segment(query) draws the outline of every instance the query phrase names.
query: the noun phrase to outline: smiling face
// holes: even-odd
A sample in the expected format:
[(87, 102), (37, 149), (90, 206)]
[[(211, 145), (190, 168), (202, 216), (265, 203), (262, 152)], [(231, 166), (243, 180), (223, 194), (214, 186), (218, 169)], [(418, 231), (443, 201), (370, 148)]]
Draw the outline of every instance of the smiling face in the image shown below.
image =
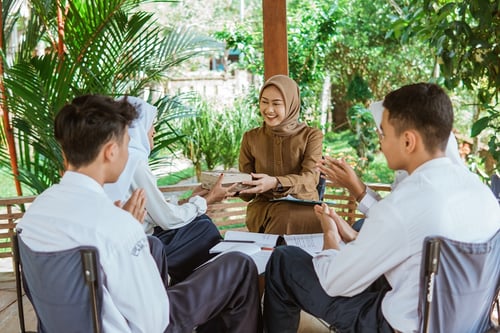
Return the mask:
[(259, 103), (260, 111), (262, 115), (267, 126), (272, 127), (277, 126), (282, 123), (286, 116), (285, 102), (282, 94), (278, 88), (274, 85), (270, 85), (263, 90)]

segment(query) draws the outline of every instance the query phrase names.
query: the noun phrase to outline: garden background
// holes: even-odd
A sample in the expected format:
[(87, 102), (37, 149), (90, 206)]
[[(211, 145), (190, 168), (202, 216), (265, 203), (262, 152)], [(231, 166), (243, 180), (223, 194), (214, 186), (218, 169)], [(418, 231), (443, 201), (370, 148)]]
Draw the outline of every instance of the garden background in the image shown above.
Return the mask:
[[(0, 196), (38, 193), (59, 180), (63, 167), (61, 152), (53, 136), (52, 120), (62, 105), (76, 96), (86, 93), (98, 93), (116, 96), (128, 94), (142, 97), (159, 108), (156, 143), (150, 162), (163, 185), (194, 177), (204, 169), (236, 167), (240, 141), (243, 132), (261, 123), (257, 105), (258, 90), (263, 78), (262, 0), (155, 1), (123, 0), (11, 0), (2, 1), (0, 91), (2, 122), (0, 134)], [(325, 154), (348, 159), (365, 181), (391, 183), (392, 175), (379, 151), (373, 120), (366, 108), (371, 101), (379, 100), (391, 90), (412, 82), (435, 82), (445, 87), (451, 96), (456, 112), (454, 128), (465, 162), (487, 182), (490, 175), (498, 171), (500, 130), (499, 88), (500, 84), (500, 1), (360, 0), (324, 0), (310, 1), (288, 0), (287, 7), (289, 74), (300, 84), (302, 101), (302, 120), (323, 130), (325, 134)], [(192, 166), (173, 172), (167, 167), (187, 158)]]

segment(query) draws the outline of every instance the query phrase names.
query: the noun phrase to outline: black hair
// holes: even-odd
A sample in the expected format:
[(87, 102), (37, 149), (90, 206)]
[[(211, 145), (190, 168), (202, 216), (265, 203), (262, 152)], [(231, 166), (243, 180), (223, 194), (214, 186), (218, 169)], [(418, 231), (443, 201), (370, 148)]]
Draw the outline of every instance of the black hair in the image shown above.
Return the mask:
[(437, 150), (445, 151), (449, 136), (452, 129), (454, 117), (452, 104), (450, 99), (444, 90), (436, 84), (428, 83), (418, 83), (404, 86), (388, 94), (383, 101), (383, 105), (389, 112), (389, 120), (395, 128), (397, 136), (409, 129), (415, 129), (421, 134), (426, 150), (433, 154)]
[(77, 168), (83, 166), (87, 165), (94, 161), (103, 145), (114, 138), (120, 143), (122, 142), (124, 137), (127, 126), (138, 116), (136, 109), (125, 98), (119, 101), (117, 101), (109, 97), (100, 95), (85, 95), (74, 98), (71, 103), (65, 105), (58, 113), (55, 118), (54, 127), (54, 131), (55, 137), (61, 146), (67, 162)]

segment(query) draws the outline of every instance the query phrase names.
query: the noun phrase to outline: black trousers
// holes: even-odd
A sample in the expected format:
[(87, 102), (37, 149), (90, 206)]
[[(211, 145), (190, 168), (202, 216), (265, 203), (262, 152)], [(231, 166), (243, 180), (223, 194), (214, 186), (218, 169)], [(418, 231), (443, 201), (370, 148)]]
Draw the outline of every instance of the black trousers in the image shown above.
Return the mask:
[(203, 323), (209, 322), (217, 322), (218, 330), (211, 333), (233, 332), (238, 333), (253, 333), (262, 332), (262, 324), (258, 283), (258, 275), (256, 267), (251, 258), (240, 252), (229, 252), (217, 258), (212, 262), (200, 267), (184, 280), (167, 289), (170, 305), (170, 323), (165, 332), (170, 333), (191, 333), (196, 326), (203, 330)]
[(296, 333), (299, 323), (301, 309), (317, 317), (321, 318), (334, 327), (339, 332), (365, 333), (388, 332), (394, 332), (383, 316), (381, 310), (381, 303), (385, 293), (391, 288), (383, 276), (361, 293), (352, 297), (332, 297), (327, 294), (320, 284), (312, 263), (312, 257), (300, 248), (292, 246), (280, 246), (274, 250), (266, 269), (264, 303), (264, 327), (267, 333), (284, 333), (291, 332)]
[(209, 249), (219, 242), (222, 238), (219, 231), (210, 218), (206, 215), (201, 215), (187, 225), (177, 229), (168, 230), (164, 230), (159, 227), (155, 227), (153, 236), (158, 237), (164, 245), (164, 249), (165, 253), (168, 258), (168, 273), (171, 277), (172, 281), (176, 283), (185, 279), (197, 267), (214, 256), (209, 253)]
[(166, 289), (169, 285), (168, 266), (167, 257), (164, 245), (157, 237), (151, 236), (147, 236), (151, 254), (157, 266), (162, 280)]

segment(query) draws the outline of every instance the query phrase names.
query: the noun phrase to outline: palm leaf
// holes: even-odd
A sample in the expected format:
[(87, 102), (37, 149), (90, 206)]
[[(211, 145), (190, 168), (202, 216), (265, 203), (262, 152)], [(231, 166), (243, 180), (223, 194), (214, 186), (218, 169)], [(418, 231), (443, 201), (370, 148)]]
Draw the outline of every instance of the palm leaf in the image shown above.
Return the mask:
[[(87, 93), (98, 93), (110, 95), (140, 94), (144, 88), (164, 78), (172, 67), (196, 55), (221, 47), (219, 43), (188, 28), (165, 29), (156, 26), (152, 14), (135, 10), (138, 3), (150, 1), (114, 0), (73, 0), (67, 2), (68, 6), (63, 18), (64, 24), (65, 54), (59, 54), (56, 50), (58, 34), (55, 2), (51, 0), (32, 0), (32, 16), (26, 26), (26, 41), (19, 49), (15, 64), (5, 70), (4, 80), (7, 87), (7, 104), (12, 113), (12, 123), (18, 151), (19, 179), (37, 193), (58, 181), (63, 165), (63, 161), (59, 147), (53, 136), (53, 118), (61, 107), (76, 96)], [(157, 149), (153, 152), (153, 161), (160, 160), (158, 152), (166, 149), (173, 151), (172, 145), (180, 140), (181, 136), (175, 127), (175, 119), (190, 116), (192, 110), (184, 108), (183, 99), (170, 96), (158, 101), (161, 117), (158, 125)], [(31, 51), (38, 42), (43, 40), (50, 44), (45, 56), (32, 56)], [(8, 162), (0, 156), (0, 165), (7, 166)]]

